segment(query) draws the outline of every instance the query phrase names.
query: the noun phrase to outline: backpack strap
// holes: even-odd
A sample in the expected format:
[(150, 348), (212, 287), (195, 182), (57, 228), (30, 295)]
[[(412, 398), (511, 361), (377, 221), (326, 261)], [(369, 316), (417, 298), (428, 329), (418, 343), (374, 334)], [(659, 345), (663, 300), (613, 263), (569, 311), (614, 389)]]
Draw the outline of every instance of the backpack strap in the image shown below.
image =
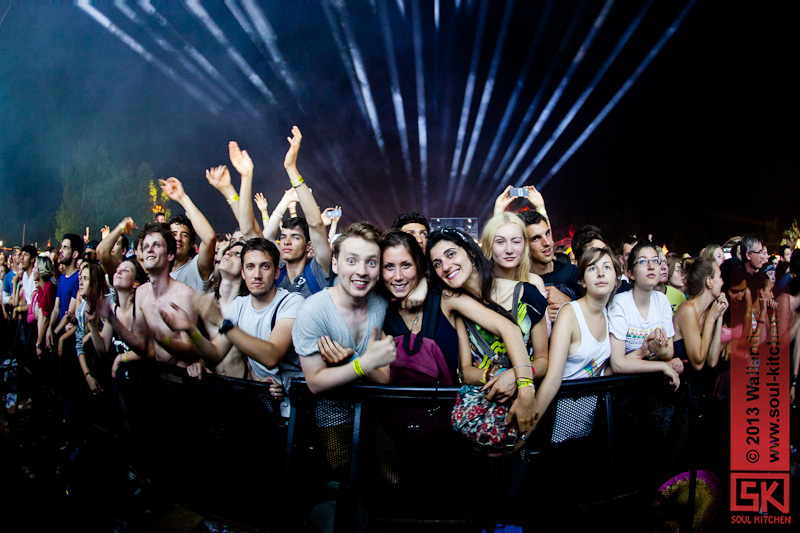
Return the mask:
[(484, 337), (479, 332), (475, 323), (462, 316), (462, 319), (467, 329), (472, 342), (482, 355), (491, 359), (496, 354)]
[(271, 328), (270, 335), (275, 326), (277, 318), (277, 315), (280, 308), (288, 296), (288, 294), (282, 298), (278, 303), (271, 319)]
[(313, 258), (307, 262), (305, 266), (303, 271), (306, 281), (306, 283), (310, 290), (312, 294), (315, 294), (321, 290), (321, 288), (315, 276), (311, 265), (312, 261), (317, 261)]
[[(311, 261), (316, 261), (313, 258), (305, 264), (302, 274), (306, 281), (306, 284), (313, 295), (322, 290), (322, 289), (314, 274), (313, 270), (311, 266)], [(275, 283), (276, 286), (279, 286), (283, 279), (287, 277), (288, 273), (285, 263), (280, 269), (280, 273)]]

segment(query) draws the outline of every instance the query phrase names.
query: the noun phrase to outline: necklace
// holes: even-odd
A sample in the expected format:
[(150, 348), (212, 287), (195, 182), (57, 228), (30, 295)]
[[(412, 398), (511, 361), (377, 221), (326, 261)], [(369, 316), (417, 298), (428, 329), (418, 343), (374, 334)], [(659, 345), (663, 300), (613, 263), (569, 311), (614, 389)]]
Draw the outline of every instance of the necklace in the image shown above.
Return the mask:
[[(412, 325), (409, 328), (410, 331), (414, 329), (417, 325), (419, 321), (420, 312), (419, 308), (414, 316), (414, 317)], [(406, 319), (404, 316), (404, 321), (406, 322), (411, 319), (411, 316), (409, 312), (401, 308), (398, 309), (401, 311), (401, 317), (403, 312), (409, 313)]]

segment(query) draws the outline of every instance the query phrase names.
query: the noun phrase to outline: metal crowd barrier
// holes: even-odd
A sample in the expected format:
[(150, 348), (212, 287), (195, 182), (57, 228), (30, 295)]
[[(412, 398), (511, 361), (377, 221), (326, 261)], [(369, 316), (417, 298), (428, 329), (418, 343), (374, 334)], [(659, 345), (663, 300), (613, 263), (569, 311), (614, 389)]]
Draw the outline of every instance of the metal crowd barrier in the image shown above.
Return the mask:
[(355, 531), (368, 522), (394, 530), (425, 525), (442, 529), (462, 530), (492, 521), (495, 516), (519, 513), (518, 522), (543, 527), (555, 508), (570, 513), (578, 525), (599, 526), (610, 509), (637, 509), (644, 521), (659, 485), (677, 473), (697, 467), (703, 457), (689, 439), (696, 439), (697, 406), (690, 406), (691, 379), (674, 393), (661, 374), (604, 377), (563, 383), (560, 392), (521, 452), (489, 460), (451, 430), (450, 417), (458, 389), (356, 385), (321, 395), (312, 395), (302, 380), (294, 380), (290, 393), (292, 408), (288, 423), (280, 419), (278, 407), (263, 384), (206, 374), (201, 381), (189, 378), (183, 369), (146, 363), (126, 365), (118, 379), (118, 402), (123, 426), (138, 457), (173, 498), (214, 514), (270, 530), (297, 530), (335, 520), (339, 531)]

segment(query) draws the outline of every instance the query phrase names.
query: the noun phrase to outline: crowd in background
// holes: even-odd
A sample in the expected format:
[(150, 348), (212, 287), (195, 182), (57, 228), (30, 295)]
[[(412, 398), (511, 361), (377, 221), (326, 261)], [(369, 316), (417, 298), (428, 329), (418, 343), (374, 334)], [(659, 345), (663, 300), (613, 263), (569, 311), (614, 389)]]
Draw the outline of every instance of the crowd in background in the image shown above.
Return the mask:
[[(65, 234), (57, 249), (38, 250), (28, 243), (0, 256), (3, 285), (3, 319), (21, 322), (35, 344), (36, 357), (75, 358), (88, 390), (99, 395), (123, 366), (146, 358), (184, 367), (198, 380), (208, 373), (265, 382), (287, 418), (291, 378), (303, 377), (314, 394), (360, 381), (384, 384), (462, 385), (452, 425), (491, 454), (521, 448), (556, 397), (562, 381), (615, 374), (662, 373), (676, 390), (687, 376), (725, 365), (737, 340), (761, 334), (778, 325), (790, 344), (791, 400), (797, 384), (800, 250), (784, 245), (771, 256), (761, 237), (750, 233), (734, 240), (730, 250), (711, 243), (694, 256), (632, 234), (621, 242), (609, 242), (597, 226), (580, 227), (568, 244), (556, 245), (543, 196), (535, 188), (507, 189), (496, 199), (493, 216), (485, 222), (479, 243), (459, 228), (432, 229), (423, 213), (399, 212), (390, 230), (384, 231), (367, 221), (338, 228), (341, 206), (321, 210), (296, 164), (302, 137), (295, 126), (284, 162), (289, 187), (271, 213), (264, 195), (253, 192), (254, 161), (234, 141), (229, 144), (230, 162), (242, 179), (237, 191), (227, 165), (208, 168), (206, 178), (231, 208), (239, 227), (227, 234), (214, 229), (176, 177), (161, 181), (161, 188), (184, 212), (167, 219), (161, 212), (151, 221), (126, 219), (102, 229), (99, 243), (76, 233)], [(498, 437), (466, 420), (465, 409), (486, 403), (503, 407), (514, 423)]]

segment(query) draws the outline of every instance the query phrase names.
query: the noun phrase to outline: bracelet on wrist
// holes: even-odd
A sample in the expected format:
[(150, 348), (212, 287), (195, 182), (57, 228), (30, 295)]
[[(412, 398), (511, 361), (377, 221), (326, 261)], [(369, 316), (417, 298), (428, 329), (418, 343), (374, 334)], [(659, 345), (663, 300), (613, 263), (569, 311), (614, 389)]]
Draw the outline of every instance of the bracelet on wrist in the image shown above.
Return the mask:
[(294, 188), (298, 187), (304, 183), (304, 181), (301, 175), (299, 175), (295, 178), (290, 178), (291, 183)]
[(525, 387), (532, 387), (534, 386), (532, 381), (518, 381), (517, 384), (517, 388), (519, 389)]
[(234, 193), (233, 195), (227, 198), (227, 203), (230, 205), (239, 201), (240, 197), (239, 197), (238, 193)]
[(363, 377), (366, 375), (360, 363), (360, 360), (361, 359), (357, 358), (353, 360), (353, 366), (356, 373), (358, 377)]

